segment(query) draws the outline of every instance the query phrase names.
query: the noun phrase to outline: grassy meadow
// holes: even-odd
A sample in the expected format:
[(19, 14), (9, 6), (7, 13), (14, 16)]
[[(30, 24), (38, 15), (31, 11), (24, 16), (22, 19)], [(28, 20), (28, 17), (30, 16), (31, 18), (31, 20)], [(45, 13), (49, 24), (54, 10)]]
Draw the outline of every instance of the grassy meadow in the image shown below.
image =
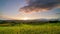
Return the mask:
[(45, 23), (47, 24), (42, 24), (38, 25), (34, 24), (36, 25), (30, 24), (17, 24), (13, 26), (0, 26), (0, 34), (60, 34), (60, 23)]

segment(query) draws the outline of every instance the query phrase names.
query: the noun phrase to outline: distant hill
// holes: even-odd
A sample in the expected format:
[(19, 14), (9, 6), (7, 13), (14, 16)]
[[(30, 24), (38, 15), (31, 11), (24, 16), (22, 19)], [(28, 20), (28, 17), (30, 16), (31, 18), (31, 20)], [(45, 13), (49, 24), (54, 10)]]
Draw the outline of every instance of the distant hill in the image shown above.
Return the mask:
[(37, 19), (33, 20), (0, 20), (0, 22), (4, 21), (9, 22), (19, 22), (17, 23), (22, 22), (43, 22), (54, 21), (60, 21), (57, 19)]

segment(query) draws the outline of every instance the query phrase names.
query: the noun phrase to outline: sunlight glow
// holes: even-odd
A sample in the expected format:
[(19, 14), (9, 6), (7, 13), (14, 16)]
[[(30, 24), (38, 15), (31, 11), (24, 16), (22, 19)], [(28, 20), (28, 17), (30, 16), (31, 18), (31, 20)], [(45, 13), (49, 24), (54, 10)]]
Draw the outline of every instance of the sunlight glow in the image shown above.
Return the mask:
[(30, 18), (25, 17), (27, 18), (23, 18), (23, 20), (28, 20)]

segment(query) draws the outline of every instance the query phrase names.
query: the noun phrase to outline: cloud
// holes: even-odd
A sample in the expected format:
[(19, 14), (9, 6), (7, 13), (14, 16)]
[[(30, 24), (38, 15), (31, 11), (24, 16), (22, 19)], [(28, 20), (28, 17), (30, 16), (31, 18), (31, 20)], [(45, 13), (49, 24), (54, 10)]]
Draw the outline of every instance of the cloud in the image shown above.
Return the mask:
[(37, 12), (41, 12), (53, 9), (55, 7), (56, 7), (60, 6), (60, 0), (26, 0), (26, 1), (28, 5), (21, 8), (18, 10), (26, 13)]

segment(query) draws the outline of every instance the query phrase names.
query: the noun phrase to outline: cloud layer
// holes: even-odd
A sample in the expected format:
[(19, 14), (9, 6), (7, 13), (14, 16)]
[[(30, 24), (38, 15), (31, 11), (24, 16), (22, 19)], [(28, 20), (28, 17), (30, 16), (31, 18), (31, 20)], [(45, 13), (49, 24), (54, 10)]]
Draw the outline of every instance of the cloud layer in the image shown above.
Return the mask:
[(59, 4), (60, 6), (60, 0), (26, 0), (26, 1), (28, 5), (21, 8), (18, 10), (26, 13), (37, 12), (41, 12), (53, 9), (53, 8), (58, 6)]

